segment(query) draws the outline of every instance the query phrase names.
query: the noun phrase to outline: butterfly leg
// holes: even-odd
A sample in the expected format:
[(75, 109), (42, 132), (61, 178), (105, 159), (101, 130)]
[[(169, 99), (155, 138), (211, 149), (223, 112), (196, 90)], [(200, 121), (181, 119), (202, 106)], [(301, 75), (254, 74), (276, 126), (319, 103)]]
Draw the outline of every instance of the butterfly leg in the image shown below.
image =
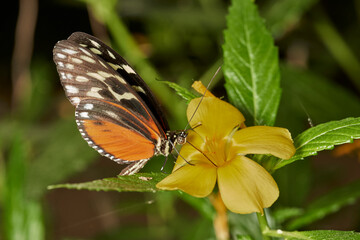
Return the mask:
[(121, 171), (119, 175), (132, 175), (136, 173), (142, 168), (146, 165), (145, 164), (150, 160), (148, 159), (143, 159), (130, 164), (125, 168)]

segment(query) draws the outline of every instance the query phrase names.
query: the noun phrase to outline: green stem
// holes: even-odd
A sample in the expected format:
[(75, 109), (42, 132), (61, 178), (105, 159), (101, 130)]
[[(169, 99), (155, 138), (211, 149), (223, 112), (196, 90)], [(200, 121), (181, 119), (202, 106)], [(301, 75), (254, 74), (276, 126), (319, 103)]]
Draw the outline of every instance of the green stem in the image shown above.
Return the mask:
[(270, 240), (272, 239), (268, 236), (264, 234), (268, 231), (269, 231), (269, 228), (266, 217), (265, 212), (263, 214), (259, 213), (257, 213), (257, 216), (259, 224), (263, 237), (264, 240)]

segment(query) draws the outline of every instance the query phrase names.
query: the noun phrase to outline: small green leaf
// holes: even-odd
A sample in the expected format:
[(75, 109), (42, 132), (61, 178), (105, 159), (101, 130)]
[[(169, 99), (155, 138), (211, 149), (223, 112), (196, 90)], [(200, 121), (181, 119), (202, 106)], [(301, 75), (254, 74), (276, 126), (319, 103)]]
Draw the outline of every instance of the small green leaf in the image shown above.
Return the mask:
[(193, 99), (197, 97), (196, 95), (192, 93), (188, 90), (173, 82), (165, 81), (161, 81), (161, 83), (163, 83), (167, 85), (176, 91), (177, 94), (188, 102), (189, 102)]
[(346, 205), (354, 203), (360, 196), (360, 180), (353, 183), (337, 189), (324, 196), (323, 196), (316, 200), (307, 207), (301, 216), (296, 218), (287, 225), (287, 229), (292, 230), (298, 229), (307, 225), (317, 220), (321, 219), (327, 215), (338, 211), (342, 207)]
[(81, 183), (75, 183), (52, 185), (47, 188), (50, 189), (63, 188), (72, 189), (82, 190), (99, 191), (107, 191), (130, 192), (155, 192), (160, 190), (156, 188), (156, 184), (164, 178), (167, 174), (157, 173), (139, 173), (141, 174), (136, 174), (128, 176), (119, 176), (116, 178), (108, 178)]
[(276, 47), (270, 34), (265, 27), (263, 21), (258, 14), (256, 6), (251, 0), (243, 0), (241, 1), (233, 1), (227, 20), (228, 29), (225, 32), (225, 44), (223, 45), (224, 57), (224, 74), (226, 82), (225, 86), (230, 100), (234, 105), (242, 111), (248, 121), (253, 122), (248, 125), (273, 125), (275, 120), (281, 94), (280, 83), (280, 76), (278, 62), (278, 52)]
[(280, 168), (295, 161), (300, 160), (306, 157), (316, 155), (319, 151), (333, 149), (334, 146), (346, 143), (350, 143), (355, 139), (360, 138), (360, 118), (348, 118), (338, 121), (333, 121), (315, 126), (305, 131), (299, 135), (294, 139), (294, 144), (296, 148), (296, 152), (294, 156), (290, 159), (286, 160), (279, 160), (273, 168), (272, 166), (272, 171)]
[(292, 232), (279, 230), (267, 230), (264, 234), (268, 236), (274, 237), (278, 237), (287, 239), (291, 239), (296, 240), (294, 239), (303, 240), (355, 240), (360, 240), (360, 233), (349, 231), (343, 231), (327, 230), (305, 231), (296, 231)]

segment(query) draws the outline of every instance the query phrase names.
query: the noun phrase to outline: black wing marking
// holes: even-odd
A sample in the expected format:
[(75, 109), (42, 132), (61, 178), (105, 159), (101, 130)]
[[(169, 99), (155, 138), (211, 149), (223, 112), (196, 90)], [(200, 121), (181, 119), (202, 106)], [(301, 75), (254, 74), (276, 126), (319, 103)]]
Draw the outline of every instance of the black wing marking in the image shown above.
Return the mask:
[(168, 123), (164, 115), (164, 113), (159, 102), (158, 102), (150, 89), (144, 81), (116, 51), (115, 51), (100, 40), (88, 34), (81, 32), (74, 32), (68, 39), (69, 41), (73, 41), (81, 46), (90, 50), (97, 55), (115, 70), (119, 73), (121, 77), (127, 81), (134, 89), (139, 95), (147, 105), (158, 121), (161, 125), (165, 132), (169, 129)]

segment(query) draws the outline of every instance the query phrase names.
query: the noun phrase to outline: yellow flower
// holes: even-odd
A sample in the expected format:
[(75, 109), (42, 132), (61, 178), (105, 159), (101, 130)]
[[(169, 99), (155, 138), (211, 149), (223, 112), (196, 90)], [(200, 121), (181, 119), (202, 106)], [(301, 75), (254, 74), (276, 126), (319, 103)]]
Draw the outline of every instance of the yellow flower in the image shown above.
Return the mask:
[(263, 208), (269, 207), (275, 202), (279, 195), (279, 191), (276, 183), (270, 174), (260, 165), (246, 156), (248, 154), (270, 154), (283, 159), (291, 158), (295, 151), (289, 130), (283, 128), (263, 126), (245, 127), (244, 123), (245, 118), (234, 106), (208, 94), (199, 105), (200, 98), (194, 99), (188, 104), (187, 115), (189, 121), (195, 110), (200, 105), (190, 123), (194, 129), (189, 132), (186, 143), (181, 150), (172, 173), (157, 184), (158, 189), (169, 190), (181, 190), (195, 197), (205, 197), (212, 193), (217, 181), (220, 195), (226, 207), (232, 212), (244, 214), (254, 212), (263, 212)]

